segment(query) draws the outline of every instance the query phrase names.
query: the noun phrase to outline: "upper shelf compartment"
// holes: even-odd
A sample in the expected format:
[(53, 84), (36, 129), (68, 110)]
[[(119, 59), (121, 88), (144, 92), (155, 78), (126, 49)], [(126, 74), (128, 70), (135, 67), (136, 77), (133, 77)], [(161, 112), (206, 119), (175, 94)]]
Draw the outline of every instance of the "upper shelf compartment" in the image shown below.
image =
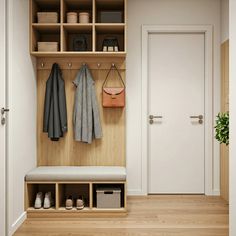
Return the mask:
[(70, 13), (76, 13), (77, 22), (73, 22), (76, 23), (84, 23), (86, 22), (80, 22), (80, 13), (87, 13), (88, 15), (88, 21), (87, 23), (92, 23), (93, 21), (93, 1), (91, 0), (64, 0), (63, 3), (63, 18), (62, 16), (63, 23), (72, 23), (67, 21), (67, 14)]
[[(126, 0), (30, 0), (30, 45), (31, 55), (39, 57), (82, 56), (88, 56), (92, 57), (97, 56), (122, 57), (126, 56)], [(75, 47), (75, 43), (76, 39), (81, 39), (83, 36), (86, 40), (87, 47), (85, 51)], [(40, 45), (49, 47), (50, 51), (46, 50), (42, 51)], [(115, 41), (117, 46), (109, 46), (114, 44)], [(108, 46), (104, 47), (105, 42)], [(68, 19), (68, 15), (70, 15), (70, 19)]]
[(109, 0), (111, 1), (105, 0), (95, 0), (95, 13), (96, 23), (120, 23), (125, 23), (125, 0)]
[[(60, 10), (61, 12), (60, 0), (31, 0), (31, 23), (41, 23), (38, 21), (38, 17), (37, 13), (41, 13), (42, 12), (46, 13), (46, 12), (50, 13), (54, 12), (57, 13), (57, 22), (52, 22), (55, 23), (60, 23)], [(52, 17), (54, 16), (48, 16), (51, 21), (52, 19)]]
[[(122, 24), (115, 24), (117, 25), (111, 24), (96, 24), (95, 28), (96, 50), (96, 51), (105, 52), (110, 52), (110, 50), (115, 51), (114, 53), (121, 52), (125, 52), (125, 40), (124, 42), (125, 36), (125, 25), (121, 23)], [(112, 41), (114, 41), (114, 45), (117, 45), (114, 47), (110, 47)]]

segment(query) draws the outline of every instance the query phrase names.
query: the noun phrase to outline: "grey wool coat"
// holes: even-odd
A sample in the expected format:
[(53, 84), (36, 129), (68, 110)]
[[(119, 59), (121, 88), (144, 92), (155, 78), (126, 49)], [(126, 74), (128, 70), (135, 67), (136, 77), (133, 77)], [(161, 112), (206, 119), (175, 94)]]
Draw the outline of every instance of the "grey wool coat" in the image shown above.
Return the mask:
[(49, 77), (46, 83), (46, 89), (44, 107), (43, 133), (44, 132), (48, 133), (48, 137), (53, 141), (58, 141), (60, 137), (63, 137), (63, 132), (64, 134), (67, 130), (67, 111), (66, 104), (65, 85), (64, 81), (62, 77), (61, 71), (58, 64), (54, 63)]
[(92, 142), (93, 138), (98, 139), (102, 137), (102, 130), (100, 121), (99, 110), (96, 97), (95, 84), (91, 74), (87, 66), (88, 65), (83, 65), (77, 75), (74, 81), (74, 85), (76, 86), (74, 106), (73, 122), (74, 124), (74, 132), (75, 140), (84, 142), (89, 144)]

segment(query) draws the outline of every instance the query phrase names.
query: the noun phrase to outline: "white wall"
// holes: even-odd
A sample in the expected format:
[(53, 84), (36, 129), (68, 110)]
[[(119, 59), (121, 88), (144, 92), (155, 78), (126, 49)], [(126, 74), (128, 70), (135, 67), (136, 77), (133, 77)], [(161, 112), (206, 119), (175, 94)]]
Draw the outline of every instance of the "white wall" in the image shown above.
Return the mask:
[(230, 107), (229, 106), (230, 114), (230, 132), (229, 137), (230, 135), (229, 158), (229, 193), (230, 219), (230, 236), (236, 236), (236, 173), (235, 169), (236, 165), (236, 79), (235, 81), (236, 75), (236, 69), (235, 65), (236, 61), (236, 0), (230, 0), (229, 9), (229, 23), (230, 29), (229, 28), (230, 51), (230, 76), (229, 80), (230, 86), (229, 85), (230, 91), (230, 103), (229, 101)]
[(229, 39), (229, 0), (221, 0), (221, 41), (222, 43)]
[(36, 166), (36, 79), (34, 71), (33, 63), (29, 54), (29, 43), (28, 0), (8, 0), (9, 38), (9, 59), (8, 63), (9, 83), (9, 105), (10, 109), (9, 120), (9, 139), (8, 168), (9, 174), (8, 207), (8, 222), (9, 230), (11, 234), (25, 217), (24, 208), (24, 177), (27, 172)]
[[(220, 0), (144, 0), (128, 0), (128, 44), (127, 67), (127, 141), (127, 161), (128, 183), (128, 192), (131, 194), (138, 194), (142, 193), (141, 177), (141, 168), (142, 164), (141, 159), (141, 24), (210, 24), (214, 26), (214, 114), (216, 115), (220, 110), (220, 44), (221, 40), (220, 23)], [(214, 140), (214, 181), (213, 185), (215, 193), (219, 193), (219, 144)]]

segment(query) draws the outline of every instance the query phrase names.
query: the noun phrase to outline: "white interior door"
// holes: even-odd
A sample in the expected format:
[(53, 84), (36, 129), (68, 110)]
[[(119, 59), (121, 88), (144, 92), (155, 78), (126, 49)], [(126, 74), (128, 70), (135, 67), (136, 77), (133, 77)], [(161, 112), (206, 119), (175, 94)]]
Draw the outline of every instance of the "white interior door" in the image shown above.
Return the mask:
[[(149, 184), (148, 189), (150, 194), (164, 194), (195, 193), (199, 194), (204, 193), (204, 88), (204, 82), (205, 60), (204, 62), (205, 51), (204, 34), (198, 33), (157, 33), (153, 34), (149, 34), (148, 68), (149, 92), (149, 114), (155, 116), (162, 116), (148, 120), (153, 124), (149, 124)], [(199, 115), (203, 116), (203, 119), (198, 118)]]
[[(5, 132), (6, 130), (5, 125), (1, 124), (2, 115), (0, 110), (0, 235), (5, 235)], [(6, 92), (5, 78), (6, 74), (5, 73), (5, 45), (6, 47), (5, 40), (5, 35), (6, 31), (5, 24), (5, 1), (0, 1), (0, 109), (4, 107), (5, 107), (5, 90)]]

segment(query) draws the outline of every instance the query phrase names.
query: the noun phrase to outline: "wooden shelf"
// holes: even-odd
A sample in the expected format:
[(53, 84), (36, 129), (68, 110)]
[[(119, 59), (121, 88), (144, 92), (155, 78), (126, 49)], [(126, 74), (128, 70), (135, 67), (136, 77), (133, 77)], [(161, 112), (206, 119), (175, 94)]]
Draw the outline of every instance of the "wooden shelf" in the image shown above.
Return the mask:
[(74, 207), (70, 210), (68, 210), (64, 207), (59, 207), (58, 211), (70, 212), (83, 213), (89, 213), (87, 212), (91, 211), (91, 209), (87, 207), (84, 208), (80, 210), (76, 210), (78, 209), (75, 207)]
[(126, 52), (68, 52), (39, 52), (35, 51), (30, 53), (32, 54), (30, 55), (41, 58), (44, 57), (57, 57), (55, 58), (62, 57), (114, 57), (125, 58), (126, 56)]
[(56, 208), (54, 207), (52, 207), (48, 209), (40, 208), (41, 209), (36, 209), (33, 207), (29, 207), (27, 210), (27, 212), (55, 212), (56, 210)]
[(59, 23), (32, 23), (32, 26), (36, 28), (47, 28), (50, 27), (48, 28), (53, 27), (59, 27), (62, 25)]
[(58, 32), (59, 34), (60, 30), (60, 26), (62, 25), (58, 23), (54, 24), (47, 24), (37, 23), (33, 23), (32, 26), (33, 30), (37, 30), (40, 33), (46, 33), (44, 32), (51, 33)]
[(36, 209), (33, 207), (31, 207), (27, 209), (28, 214), (29, 213), (65, 213), (74, 213), (78, 214), (89, 213), (123, 213), (128, 211), (124, 208), (120, 208), (116, 209), (117, 208), (113, 208), (105, 209), (107, 208), (102, 209), (94, 208), (90, 208), (86, 207), (81, 210), (77, 210), (76, 207), (74, 207), (70, 210), (68, 210), (64, 207), (60, 207), (57, 209), (53, 208), (45, 209), (44, 208)]
[[(30, 17), (31, 21), (30, 32), (31, 35), (30, 40), (31, 45), (30, 50), (31, 55), (37, 57), (69, 57), (82, 56), (94, 57), (99, 56), (122, 57), (126, 57), (126, 0), (112, 0), (114, 1), (100, 0), (51, 0), (47, 1), (43, 0), (30, 0), (31, 13)], [(123, 23), (98, 23), (96, 17), (98, 11), (102, 11), (104, 10), (109, 10), (113, 11), (116, 10), (123, 11), (124, 15), (124, 19)], [(82, 11), (90, 12), (90, 23), (85, 24), (77, 23), (74, 24), (66, 23), (66, 14), (70, 11), (74, 11), (78, 13)], [(37, 11), (54, 11), (58, 12), (59, 18), (59, 23), (37, 23)], [(102, 43), (105, 37), (115, 37), (118, 39), (120, 50), (119, 52), (102, 52)], [(72, 43), (74, 37), (79, 35), (85, 35), (88, 46), (88, 51), (73, 51)], [(37, 42), (59, 42), (59, 52), (37, 52)]]
[(108, 33), (124, 33), (125, 27), (126, 25), (123, 23), (112, 23), (114, 24), (108, 23), (96, 23), (95, 26), (95, 28), (97, 32)]
[(128, 211), (124, 208), (92, 208), (92, 211), (95, 212), (102, 212), (100, 213), (105, 212), (113, 212), (111, 213), (120, 212), (124, 212)]
[(91, 23), (85, 24), (77, 23), (73, 24), (67, 23), (63, 23), (63, 25), (64, 29), (77, 30), (81, 30), (79, 29), (86, 30), (92, 30), (93, 24)]

